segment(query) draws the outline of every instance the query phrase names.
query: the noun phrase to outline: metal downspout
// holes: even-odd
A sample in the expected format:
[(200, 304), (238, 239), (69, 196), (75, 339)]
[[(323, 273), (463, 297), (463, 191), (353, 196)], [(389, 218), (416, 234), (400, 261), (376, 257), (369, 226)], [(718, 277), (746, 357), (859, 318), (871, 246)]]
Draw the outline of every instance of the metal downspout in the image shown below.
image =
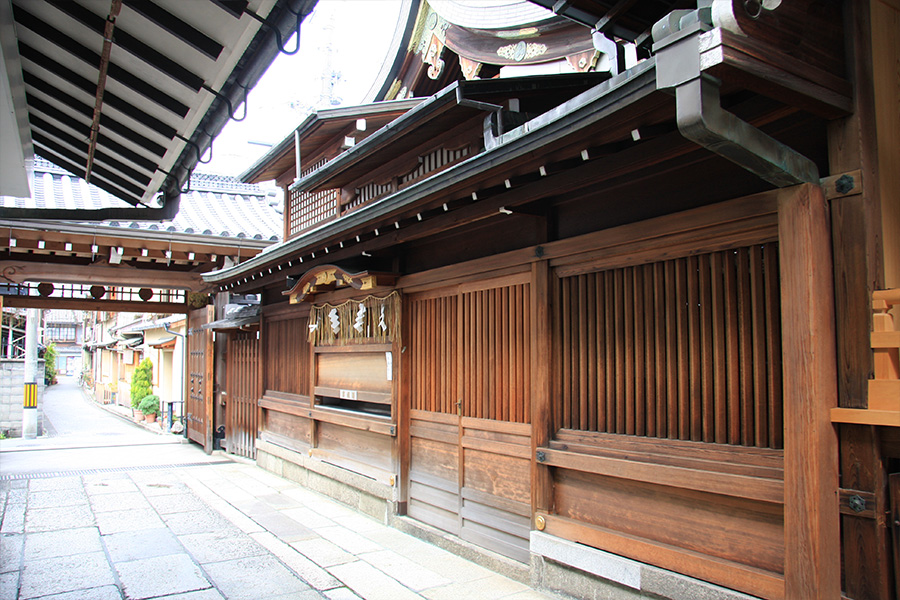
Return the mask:
[(786, 187), (804, 183), (819, 183), (818, 168), (812, 160), (771, 137), (721, 107), (719, 91), (719, 81), (708, 75), (703, 74), (700, 68), (700, 36), (709, 28), (696, 24), (657, 43), (654, 47), (657, 52), (657, 89), (675, 89), (677, 127), (684, 137), (737, 164), (777, 187)]

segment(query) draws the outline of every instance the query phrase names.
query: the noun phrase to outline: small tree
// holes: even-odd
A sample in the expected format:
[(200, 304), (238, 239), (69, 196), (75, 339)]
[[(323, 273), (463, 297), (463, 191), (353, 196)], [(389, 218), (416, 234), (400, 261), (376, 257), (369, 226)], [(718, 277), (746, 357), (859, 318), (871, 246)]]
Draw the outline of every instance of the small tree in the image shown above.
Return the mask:
[(57, 367), (58, 353), (54, 342), (46, 346), (43, 353), (44, 365), (44, 375), (45, 385), (49, 385), (52, 384), (57, 374)]
[(152, 372), (153, 366), (150, 358), (144, 358), (135, 369), (132, 377), (131, 388), (131, 404), (132, 408), (137, 409), (141, 400), (152, 393)]

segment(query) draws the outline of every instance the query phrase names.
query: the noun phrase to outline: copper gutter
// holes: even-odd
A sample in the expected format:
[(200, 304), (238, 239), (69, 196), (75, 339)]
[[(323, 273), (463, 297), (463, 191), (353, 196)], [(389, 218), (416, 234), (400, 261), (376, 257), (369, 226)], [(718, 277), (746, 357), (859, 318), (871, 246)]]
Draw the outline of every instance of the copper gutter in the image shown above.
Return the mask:
[(99, 68), (99, 73), (89, 145), (85, 176), (85, 180), (89, 184), (93, 165), (93, 160), (99, 133), (99, 124), (102, 108), (108, 69), (112, 45), (113, 34), (116, 20), (121, 8), (122, 0), (112, 0), (110, 11), (105, 24), (103, 46)]

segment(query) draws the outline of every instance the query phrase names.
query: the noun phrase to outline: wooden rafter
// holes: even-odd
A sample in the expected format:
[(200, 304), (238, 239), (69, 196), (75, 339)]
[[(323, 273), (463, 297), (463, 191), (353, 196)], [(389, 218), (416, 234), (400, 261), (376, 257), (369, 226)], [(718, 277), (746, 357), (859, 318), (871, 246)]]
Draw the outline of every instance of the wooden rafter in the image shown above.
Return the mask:
[(93, 164), (93, 160), (99, 133), (99, 123), (101, 115), (108, 69), (113, 41), (113, 34), (117, 17), (121, 9), (122, 0), (112, 0), (109, 14), (106, 21), (104, 32), (104, 39), (100, 65), (90, 137), (89, 147), (84, 180), (90, 183)]

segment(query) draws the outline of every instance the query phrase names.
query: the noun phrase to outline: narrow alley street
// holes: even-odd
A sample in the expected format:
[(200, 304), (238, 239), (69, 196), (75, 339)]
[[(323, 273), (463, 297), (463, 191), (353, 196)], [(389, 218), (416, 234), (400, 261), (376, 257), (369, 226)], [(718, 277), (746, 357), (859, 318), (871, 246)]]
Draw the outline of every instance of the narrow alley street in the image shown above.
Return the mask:
[(166, 599), (171, 600), (266, 599), (329, 600), (478, 599), (536, 600), (547, 598), (529, 587), (361, 515), (343, 505), (222, 453), (207, 454), (177, 435), (152, 433), (87, 401), (72, 378), (63, 378), (60, 383), (47, 389), (44, 397), (45, 435), (34, 440), (0, 439), (0, 600), (51, 598), (58, 600)]

